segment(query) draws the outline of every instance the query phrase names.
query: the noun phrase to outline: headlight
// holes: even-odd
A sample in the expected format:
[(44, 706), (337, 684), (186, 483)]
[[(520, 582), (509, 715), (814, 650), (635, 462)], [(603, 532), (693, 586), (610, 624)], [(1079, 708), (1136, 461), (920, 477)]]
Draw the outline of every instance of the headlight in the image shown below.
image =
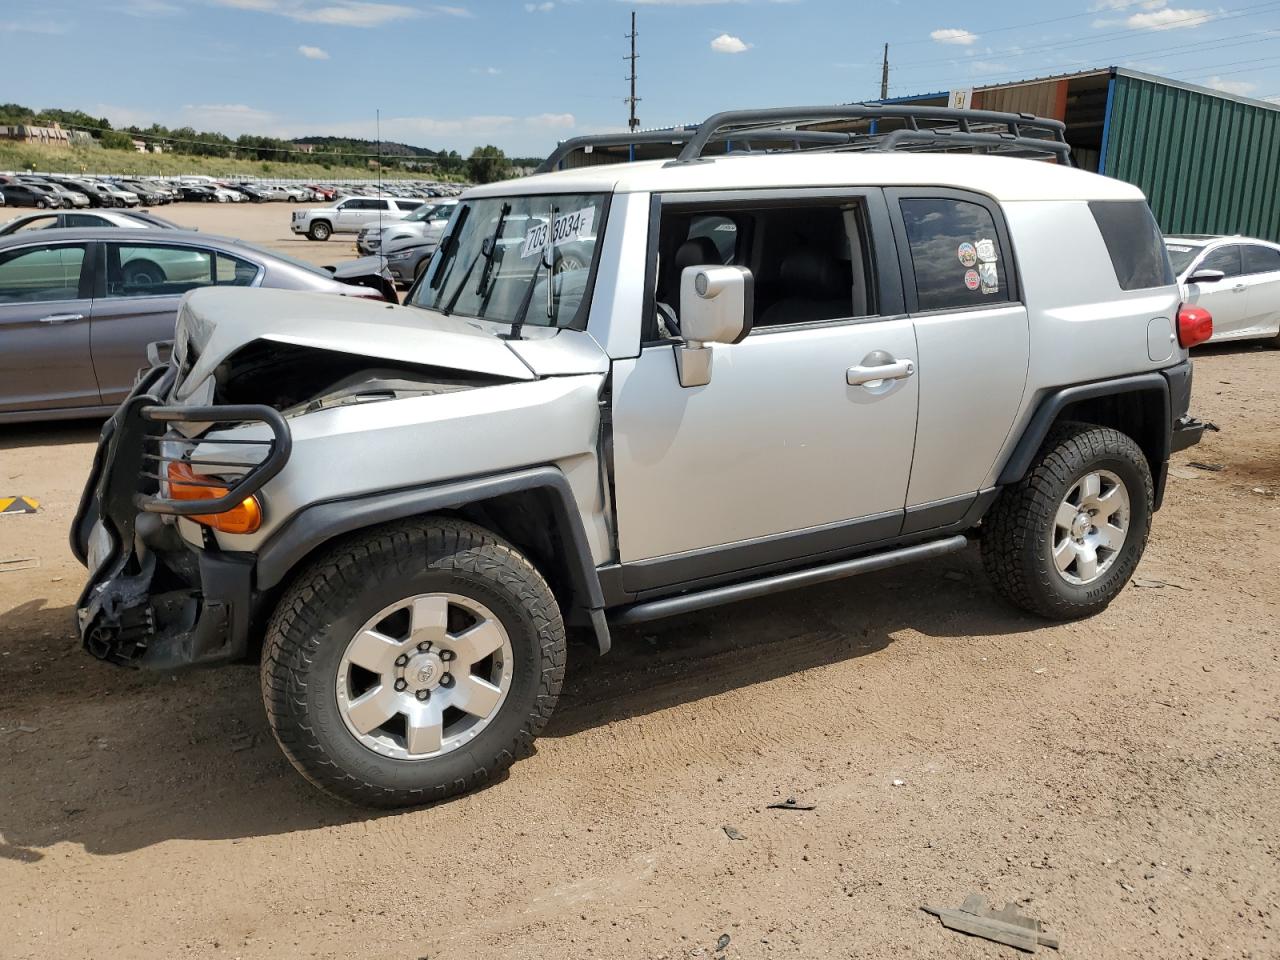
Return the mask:
[(388, 262), (400, 262), (409, 259), (413, 254), (413, 250), (406, 250), (385, 255)]

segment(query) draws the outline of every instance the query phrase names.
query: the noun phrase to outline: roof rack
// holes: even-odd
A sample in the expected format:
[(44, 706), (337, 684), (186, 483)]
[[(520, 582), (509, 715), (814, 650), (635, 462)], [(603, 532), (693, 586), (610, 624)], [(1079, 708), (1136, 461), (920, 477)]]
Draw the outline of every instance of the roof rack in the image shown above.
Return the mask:
[[(718, 113), (695, 127), (574, 138), (561, 143), (536, 172), (549, 172), (576, 150), (664, 143), (682, 147), (674, 162), (689, 163), (710, 159), (706, 154), (710, 144), (725, 144), (737, 152), (739, 143), (748, 152), (756, 152), (757, 145), (780, 144), (789, 152), (950, 150), (961, 149), (979, 153), (1050, 158), (1071, 166), (1072, 160), (1063, 122), (1026, 113), (1013, 113), (908, 104), (856, 104), (733, 111)], [(854, 129), (834, 129), (841, 124), (852, 124)]]

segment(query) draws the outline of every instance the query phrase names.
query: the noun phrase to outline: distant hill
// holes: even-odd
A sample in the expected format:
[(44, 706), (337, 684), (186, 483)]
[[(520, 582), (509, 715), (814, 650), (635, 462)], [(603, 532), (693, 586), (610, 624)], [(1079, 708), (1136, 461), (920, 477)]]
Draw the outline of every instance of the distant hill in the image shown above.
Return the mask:
[[(345, 138), (326, 136), (308, 136), (296, 138), (290, 142), (295, 145), (309, 144), (327, 151), (334, 151), (348, 153), (375, 154), (379, 151), (378, 141), (355, 138)], [(381, 151), (384, 156), (417, 157), (428, 159), (433, 159), (445, 152), (410, 145), (393, 141), (381, 141)]]

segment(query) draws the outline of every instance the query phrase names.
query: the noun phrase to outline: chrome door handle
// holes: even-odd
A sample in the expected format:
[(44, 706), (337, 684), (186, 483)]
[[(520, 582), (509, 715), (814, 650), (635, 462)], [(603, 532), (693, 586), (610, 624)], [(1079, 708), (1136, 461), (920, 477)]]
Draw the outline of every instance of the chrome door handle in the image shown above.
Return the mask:
[(39, 319), (39, 322), (49, 324), (60, 324), (84, 319), (84, 315), (80, 314), (54, 314)]
[(1244, 292), (1246, 288), (1246, 285), (1242, 283), (1233, 286), (1233, 292), (1239, 293), (1240, 292)]
[(848, 385), (864, 385), (882, 381), (901, 380), (911, 377), (915, 372), (914, 360), (902, 359), (879, 365), (860, 365), (851, 367), (847, 370), (846, 377)]

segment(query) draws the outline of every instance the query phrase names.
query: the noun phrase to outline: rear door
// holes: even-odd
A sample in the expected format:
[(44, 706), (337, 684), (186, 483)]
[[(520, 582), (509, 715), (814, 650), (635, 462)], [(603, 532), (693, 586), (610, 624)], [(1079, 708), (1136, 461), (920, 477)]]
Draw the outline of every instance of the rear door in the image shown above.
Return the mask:
[(1213, 315), (1215, 339), (1232, 339), (1248, 327), (1248, 288), (1244, 280), (1240, 245), (1232, 243), (1217, 246), (1206, 253), (1192, 270), (1208, 269), (1221, 271), (1224, 275), (1223, 279), (1213, 282), (1187, 284), (1187, 302), (1207, 309)]
[(185, 292), (204, 286), (250, 286), (257, 282), (261, 267), (248, 261), (218, 251), (193, 245), (143, 241), (132, 238), (105, 242), (105, 274), (92, 308), (91, 343), (92, 360), (105, 404), (117, 404), (128, 394), (140, 369), (146, 365), (146, 347), (151, 342), (173, 340), (178, 307)]
[(101, 400), (91, 361), (90, 346), (92, 270), (88, 268), (94, 246), (86, 243), (35, 243), (0, 253), (0, 413), (98, 406)]
[(1276, 334), (1280, 329), (1280, 249), (1266, 244), (1242, 244), (1243, 280), (1247, 287), (1247, 316), (1245, 330), (1252, 335), (1265, 336)]

